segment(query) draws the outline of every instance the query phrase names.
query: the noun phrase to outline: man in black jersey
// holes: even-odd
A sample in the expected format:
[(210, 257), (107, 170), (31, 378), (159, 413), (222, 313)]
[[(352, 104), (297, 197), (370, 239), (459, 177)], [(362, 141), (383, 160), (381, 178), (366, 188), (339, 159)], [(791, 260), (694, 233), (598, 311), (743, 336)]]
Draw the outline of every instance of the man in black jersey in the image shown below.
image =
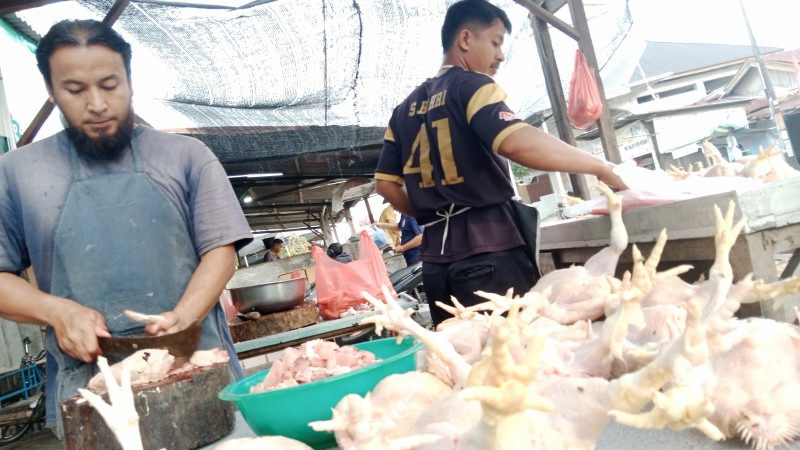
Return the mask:
[(462, 0), (448, 9), (442, 29), (444, 62), (437, 74), (420, 85), (394, 111), (390, 120), (375, 175), (378, 192), (402, 213), (416, 218), (425, 228), (421, 250), (423, 279), (433, 321), (436, 325), (450, 316), (434, 302), (451, 303), (451, 294), (466, 306), (484, 302), (473, 291), (480, 290), (503, 294), (511, 286), (518, 295), (527, 292), (534, 284), (534, 270), (524, 251), (524, 243), (516, 224), (510, 201), (513, 194), (507, 159), (534, 169), (592, 174), (608, 184), (620, 188), (626, 187), (620, 178), (612, 172), (613, 165), (569, 145), (519, 120), (505, 103), (506, 93), (492, 79), (504, 58), (501, 47), (511, 24), (503, 11), (484, 0)]

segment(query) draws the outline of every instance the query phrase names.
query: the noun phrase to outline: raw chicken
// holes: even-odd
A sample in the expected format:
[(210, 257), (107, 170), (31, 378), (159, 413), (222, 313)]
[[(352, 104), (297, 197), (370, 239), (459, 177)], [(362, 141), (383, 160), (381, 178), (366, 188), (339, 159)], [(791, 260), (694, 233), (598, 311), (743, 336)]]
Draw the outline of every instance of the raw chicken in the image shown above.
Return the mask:
[[(130, 373), (130, 381), (132, 386), (147, 384), (161, 380), (167, 377), (172, 367), (175, 358), (164, 349), (146, 349), (138, 351), (122, 361), (111, 366), (110, 370), (118, 384), (122, 374), (125, 370)], [(102, 390), (106, 388), (104, 373), (97, 373), (89, 382), (87, 388), (93, 390)]]
[[(427, 352), (424, 379), (438, 386), (445, 380), (444, 396), (431, 403), (424, 397), (416, 412), (407, 409), (412, 403), (402, 403), (403, 415), (391, 411), (400, 395), (349, 396), (336, 407), (333, 420), (314, 423), (316, 429), (336, 430), (338, 444), (349, 450), (380, 448), (455, 449), (592, 448), (611, 418), (629, 426), (676, 429), (696, 428), (713, 440), (736, 436), (760, 449), (770, 449), (799, 436), (800, 418), (792, 403), (800, 393), (799, 376), (800, 333), (796, 327), (763, 319), (740, 321), (733, 316), (743, 300), (797, 292), (800, 281), (790, 280), (766, 286), (746, 277), (734, 285), (729, 256), (745, 221), (733, 223), (734, 211), (732, 204), (725, 215), (716, 207), (716, 258), (708, 280), (691, 286), (677, 278), (687, 266), (659, 273), (656, 269), (667, 237), (664, 232), (646, 262), (634, 245), (634, 270), (618, 281), (607, 275), (606, 320), (595, 324), (582, 320), (566, 325), (537, 314), (550, 306), (549, 289), (528, 292), (521, 298), (482, 293), (489, 301), (465, 309), (454, 300), (453, 316), (434, 333), (419, 326), (398, 304), (370, 300), (382, 314), (365, 319), (381, 331), (383, 326), (397, 332), (399, 336), (413, 335), (425, 344)], [(399, 416), (416, 421), (410, 429), (393, 425)]]
[(594, 320), (604, 315), (605, 298), (612, 290), (607, 278), (614, 275), (619, 257), (627, 246), (628, 238), (622, 219), (622, 204), (621, 197), (617, 196), (601, 181), (597, 186), (607, 197), (610, 212), (611, 230), (609, 247), (605, 248), (587, 260), (584, 266), (573, 266), (569, 268), (556, 270), (545, 274), (532, 289), (535, 292), (542, 292), (549, 289), (551, 302), (538, 312), (543, 316), (552, 319), (562, 324), (569, 324), (581, 320)]
[[(104, 385), (108, 385), (110, 404), (106, 403), (101, 397), (86, 389), (79, 389), (80, 395), (94, 407), (100, 414), (113, 433), (123, 450), (143, 450), (143, 445), (139, 425), (139, 417), (134, 404), (134, 399), (131, 387), (130, 373), (126, 367), (122, 367), (119, 383), (109, 367), (107, 361), (103, 356), (99, 356), (97, 362), (100, 372), (104, 379)], [(263, 436), (265, 437), (232, 439), (214, 448), (218, 450), (234, 449), (241, 450), (259, 450), (263, 449), (286, 450), (311, 450), (309, 446), (301, 442), (281, 436)]]
[(312, 450), (312, 447), (296, 440), (281, 436), (262, 436), (254, 438), (241, 438), (229, 440), (215, 447), (214, 450)]
[(452, 389), (446, 384), (433, 375), (425, 372), (412, 371), (402, 374), (392, 375), (382, 380), (374, 389), (363, 398), (357, 395), (349, 394), (340, 401), (333, 413), (333, 418), (329, 421), (312, 422), (308, 424), (317, 431), (334, 431), (339, 446), (345, 450), (364, 448), (390, 448), (395, 449), (414, 448), (426, 442), (438, 441), (439, 436), (417, 436), (409, 439), (413, 427), (422, 412), (435, 403), (452, 394)]
[[(131, 378), (131, 385), (136, 386), (158, 382), (173, 375), (192, 371), (200, 367), (205, 367), (230, 361), (227, 351), (218, 348), (214, 349), (194, 352), (187, 363), (180, 367), (175, 367), (175, 358), (164, 349), (148, 349), (140, 350), (118, 363), (112, 365), (110, 369), (118, 385), (124, 370), (129, 371)], [(104, 374), (98, 373), (89, 381), (87, 388), (96, 391), (106, 389)]]
[(740, 173), (743, 176), (755, 179), (764, 182), (768, 181), (767, 180), (768, 175), (771, 180), (778, 179), (778, 174), (773, 173), (772, 157), (786, 152), (783, 150), (775, 150), (779, 141), (775, 141), (775, 143), (767, 149), (759, 148), (759, 155), (747, 163)]
[(707, 364), (694, 370), (682, 382), (701, 387), (715, 408), (709, 420), (721, 430), (726, 437), (737, 437), (759, 449), (771, 449), (797, 439), (800, 435), (800, 413), (795, 404), (800, 395), (800, 332), (796, 326), (764, 319), (751, 319), (746, 321), (730, 321), (728, 334), (745, 333), (746, 337), (728, 351), (714, 356)]
[(266, 392), (298, 385), (315, 381), (355, 370), (374, 363), (376, 359), (373, 353), (350, 346), (339, 347), (336, 343), (318, 339), (304, 343), (297, 349), (291, 347), (284, 350), (280, 359), (275, 361), (262, 382), (251, 386), (250, 393)]
[(131, 388), (131, 373), (127, 366), (121, 366), (121, 372), (117, 377), (109, 367), (106, 358), (98, 355), (97, 363), (100, 370), (100, 374), (103, 378), (103, 386), (108, 386), (110, 405), (105, 403), (101, 397), (86, 389), (78, 389), (80, 395), (98, 411), (117, 439), (123, 450), (143, 450), (141, 435), (139, 429), (139, 416), (135, 409), (133, 394)]
[(721, 154), (717, 148), (707, 140), (703, 140), (702, 145), (705, 151), (705, 155), (709, 157), (713, 161), (714, 165), (704, 172), (703, 176), (708, 177), (731, 176), (738, 176), (744, 168), (744, 163), (740, 162), (731, 163), (724, 160)]

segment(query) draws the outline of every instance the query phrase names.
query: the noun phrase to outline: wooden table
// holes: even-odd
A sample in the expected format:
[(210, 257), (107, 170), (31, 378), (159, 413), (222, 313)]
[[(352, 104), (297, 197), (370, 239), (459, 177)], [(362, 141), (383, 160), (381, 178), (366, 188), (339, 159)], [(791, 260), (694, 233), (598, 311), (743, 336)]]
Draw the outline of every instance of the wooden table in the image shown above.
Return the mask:
[[(379, 313), (373, 311), (353, 316), (339, 319), (322, 321), (316, 324), (276, 334), (241, 342), (233, 344), (240, 359), (245, 359), (278, 351), (288, 347), (298, 346), (305, 342), (316, 339), (331, 339), (351, 334), (355, 332), (374, 327), (373, 323), (363, 325), (359, 323), (365, 318)], [(410, 296), (397, 300), (403, 309), (419, 307), (419, 303)]]
[[(688, 277), (694, 282), (702, 271), (706, 276), (715, 256), (714, 236), (716, 228), (713, 205), (717, 205), (725, 212), (731, 199), (736, 205), (735, 222), (744, 215), (748, 219), (730, 255), (734, 278), (738, 280), (750, 273), (766, 282), (772, 282), (793, 275), (800, 259), (800, 177), (765, 184), (756, 188), (733, 191), (667, 204), (627, 211), (622, 214), (629, 237), (629, 244), (636, 243), (646, 257), (661, 230), (666, 227), (669, 237), (659, 269), (686, 263), (695, 265), (696, 269)], [(547, 271), (548, 262), (552, 257), (552, 267), (559, 268), (582, 263), (609, 243), (610, 221), (608, 216), (593, 216), (581, 219), (573, 219), (542, 225), (540, 250), (543, 258), (543, 269)], [(796, 317), (792, 308), (800, 303), (800, 296), (794, 294), (781, 310), (773, 311), (771, 301), (760, 304), (742, 305), (741, 316), (762, 316), (784, 321), (794, 321)], [(785, 272), (778, 274), (775, 263), (775, 253), (792, 254)], [(620, 260), (620, 270), (628, 270), (631, 266), (630, 245)]]

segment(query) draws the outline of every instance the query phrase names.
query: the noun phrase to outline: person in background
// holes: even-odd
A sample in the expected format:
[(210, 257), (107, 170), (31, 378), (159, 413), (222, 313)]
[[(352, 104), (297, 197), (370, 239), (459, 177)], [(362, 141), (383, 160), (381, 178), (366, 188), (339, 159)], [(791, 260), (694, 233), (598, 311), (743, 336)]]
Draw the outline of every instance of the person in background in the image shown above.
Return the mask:
[[(176, 333), (201, 322), (199, 349), (227, 349), (233, 379), (243, 376), (219, 297), (234, 272), (235, 251), (252, 241), (252, 234), (222, 165), (208, 147), (196, 139), (159, 131), (136, 123), (132, 107), (131, 46), (107, 24), (92, 19), (57, 22), (40, 41), (35, 55), (50, 100), (60, 109), (65, 130), (0, 157), (0, 316), (10, 320), (46, 326), (47, 367), (47, 427), (58, 426), (57, 435), (63, 435), (59, 403), (85, 386), (98, 369), (93, 360), (102, 353), (97, 338), (147, 332), (151, 336)], [(159, 317), (146, 326), (125, 315), (125, 309)], [(29, 285), (19, 274), (32, 265), (38, 286)], [(125, 255), (125, 264), (109, 263), (117, 255)]]
[(326, 252), (329, 257), (339, 262), (344, 263), (349, 263), (353, 261), (353, 257), (348, 253), (344, 251), (343, 246), (339, 243), (331, 243)]
[[(384, 208), (379, 217), (379, 223), (392, 223), (397, 224), (396, 214), (394, 209), (390, 204)], [(386, 232), (391, 240), (391, 246), (394, 247), (400, 244), (401, 238), (400, 234), (393, 230), (389, 229), (385, 229)], [(385, 199), (383, 203), (388, 203)]]
[(423, 264), (423, 277), (434, 326), (451, 316), (435, 303), (452, 304), (451, 295), (464, 305), (469, 306), (485, 301), (473, 293), (477, 290), (503, 294), (512, 286), (516, 295), (526, 293), (534, 284), (534, 267), (526, 255), (523, 238), (517, 227), (511, 200), (514, 194), (507, 159), (537, 170), (593, 174), (611, 186), (624, 189), (624, 183), (612, 170), (614, 165), (567, 144), (517, 118), (506, 104), (506, 94), (492, 77), (504, 60), (502, 46), (511, 24), (505, 12), (485, 0), (463, 0), (449, 6), (441, 31), (443, 63), (439, 70), (413, 91), (392, 113), (376, 169), (377, 192), (401, 213), (415, 218), (425, 226), (420, 253)]
[(420, 246), (423, 240), (423, 227), (412, 217), (401, 214), (401, 218), (399, 223), (389, 222), (379, 222), (375, 225), (388, 231), (400, 232), (401, 242), (392, 249), (395, 253), (400, 253), (404, 256), (407, 266), (414, 264), (420, 260)]
[(269, 262), (276, 261), (280, 259), (279, 253), (281, 252), (283, 244), (282, 240), (277, 238), (272, 240), (270, 248), (265, 257), (265, 262)]

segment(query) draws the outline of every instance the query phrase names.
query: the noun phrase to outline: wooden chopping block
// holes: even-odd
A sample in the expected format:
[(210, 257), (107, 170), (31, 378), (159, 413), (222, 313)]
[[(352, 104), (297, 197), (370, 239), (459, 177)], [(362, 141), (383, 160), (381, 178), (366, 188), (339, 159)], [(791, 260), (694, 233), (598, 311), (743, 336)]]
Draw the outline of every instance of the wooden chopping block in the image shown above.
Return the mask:
[(250, 340), (265, 336), (281, 333), (299, 328), (319, 322), (319, 314), (317, 304), (312, 300), (306, 300), (303, 304), (291, 309), (264, 315), (256, 320), (239, 320), (230, 322), (229, 326), (234, 343)]
[[(218, 399), (218, 393), (231, 382), (227, 363), (220, 363), (212, 366), (173, 376), (154, 384), (133, 387), (134, 403), (140, 418), (139, 425), (144, 449), (193, 449), (218, 440), (230, 433), (235, 425), (235, 403)], [(99, 413), (78, 394), (65, 399), (61, 404), (67, 449), (123, 449)], [(108, 392), (101, 396), (108, 403)]]

